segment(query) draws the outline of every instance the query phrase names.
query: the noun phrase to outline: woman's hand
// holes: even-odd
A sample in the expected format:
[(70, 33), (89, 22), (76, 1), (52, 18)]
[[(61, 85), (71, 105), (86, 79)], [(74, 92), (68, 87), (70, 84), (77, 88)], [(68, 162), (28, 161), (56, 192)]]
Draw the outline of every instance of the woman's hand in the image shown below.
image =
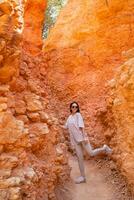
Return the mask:
[(88, 142), (88, 137), (86, 135), (84, 138), (84, 142), (87, 144), (89, 141)]
[(59, 125), (62, 129), (66, 129), (64, 125)]
[(60, 126), (59, 124), (60, 128), (64, 128), (64, 126), (60, 124)]
[(84, 128), (80, 127), (79, 128), (83, 135), (84, 141), (86, 143), (88, 143), (88, 137), (86, 133), (85, 132)]
[(79, 129), (82, 133), (84, 138), (84, 128), (83, 127), (79, 127)]

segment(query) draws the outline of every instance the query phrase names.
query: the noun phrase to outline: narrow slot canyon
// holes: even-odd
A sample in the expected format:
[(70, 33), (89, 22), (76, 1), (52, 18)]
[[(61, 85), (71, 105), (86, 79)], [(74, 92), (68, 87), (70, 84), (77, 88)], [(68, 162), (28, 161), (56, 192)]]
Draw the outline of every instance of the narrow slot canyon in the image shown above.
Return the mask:
[[(21, 0), (0, 0), (0, 123), (0, 200), (116, 200), (134, 200), (134, 88), (134, 2), (130, 0), (50, 0), (29, 0), (25, 1)], [(87, 183), (75, 184), (74, 179), (80, 174), (75, 151), (72, 150), (67, 130), (61, 129), (70, 113), (69, 106), (72, 101), (76, 101), (79, 103), (81, 112), (84, 119), (85, 128), (93, 148), (99, 147), (106, 143), (112, 148), (113, 152), (110, 156), (101, 155), (91, 158), (84, 152)]]

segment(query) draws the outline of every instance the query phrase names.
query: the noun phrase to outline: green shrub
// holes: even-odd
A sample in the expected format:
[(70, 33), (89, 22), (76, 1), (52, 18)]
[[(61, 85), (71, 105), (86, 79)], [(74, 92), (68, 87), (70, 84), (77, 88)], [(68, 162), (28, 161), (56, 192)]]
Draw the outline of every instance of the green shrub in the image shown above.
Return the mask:
[(54, 25), (59, 14), (61, 9), (64, 7), (67, 2), (67, 0), (48, 0), (47, 4), (47, 8), (45, 14), (45, 21), (43, 29), (43, 38), (47, 38), (48, 35), (50, 30), (53, 26)]

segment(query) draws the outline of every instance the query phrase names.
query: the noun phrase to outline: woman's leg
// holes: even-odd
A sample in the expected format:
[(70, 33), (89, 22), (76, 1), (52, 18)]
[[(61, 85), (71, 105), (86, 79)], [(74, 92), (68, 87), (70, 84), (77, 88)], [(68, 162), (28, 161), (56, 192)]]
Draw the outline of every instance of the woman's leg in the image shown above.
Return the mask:
[(75, 144), (75, 148), (78, 161), (80, 171), (81, 175), (81, 176), (85, 177), (85, 173), (84, 164), (84, 160), (82, 148), (82, 144)]
[(104, 146), (100, 148), (92, 149), (92, 147), (90, 143), (89, 142), (87, 143), (83, 142), (82, 144), (84, 148), (90, 156), (95, 156), (101, 153), (106, 153), (106, 151), (104, 150), (106, 150), (105, 146)]

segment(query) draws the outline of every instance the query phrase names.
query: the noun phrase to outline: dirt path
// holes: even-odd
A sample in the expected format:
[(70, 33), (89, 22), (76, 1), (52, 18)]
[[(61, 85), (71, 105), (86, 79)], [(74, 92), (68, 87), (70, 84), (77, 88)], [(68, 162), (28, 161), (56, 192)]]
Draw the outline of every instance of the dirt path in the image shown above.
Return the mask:
[(79, 184), (75, 184), (74, 181), (75, 178), (80, 175), (79, 172), (78, 165), (76, 157), (74, 157), (70, 156), (69, 164), (72, 167), (71, 176), (72, 181), (65, 186), (64, 185), (64, 189), (61, 189), (58, 200), (134, 200), (134, 199), (129, 192), (126, 184), (122, 177), (119, 173), (115, 168), (115, 166), (112, 161), (109, 160), (111, 159), (103, 159), (91, 160), (85, 161), (85, 167), (86, 171), (87, 181), (86, 183)]
[[(86, 173), (87, 178), (87, 182), (83, 184), (78, 184), (73, 185), (72, 195), (73, 199), (74, 200), (110, 200), (112, 199), (114, 194), (110, 184), (106, 183), (106, 182), (103, 176), (98, 170), (96, 165), (94, 165), (93, 161), (91, 162), (85, 161)], [(73, 179), (78, 176), (79, 176), (79, 172), (78, 165), (76, 159), (75, 159), (71, 157), (70, 162), (71, 167), (72, 165), (72, 171), (71, 175), (72, 179)]]

